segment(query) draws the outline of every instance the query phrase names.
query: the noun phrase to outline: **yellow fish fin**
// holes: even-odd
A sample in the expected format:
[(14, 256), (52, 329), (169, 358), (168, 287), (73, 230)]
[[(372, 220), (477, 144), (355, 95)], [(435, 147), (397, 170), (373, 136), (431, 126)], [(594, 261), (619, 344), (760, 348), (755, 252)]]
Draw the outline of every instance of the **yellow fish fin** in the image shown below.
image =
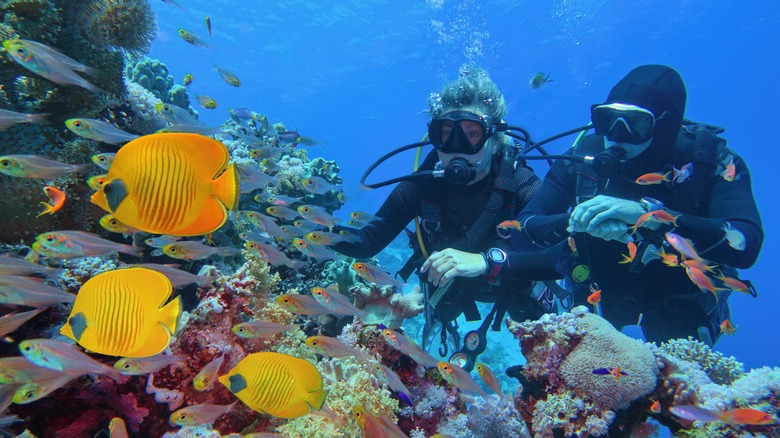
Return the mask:
[(37, 218), (45, 214), (52, 214), (56, 211), (54, 211), (54, 206), (48, 203), (44, 202), (40, 202), (41, 205), (44, 206), (44, 210), (35, 217)]
[(274, 416), (283, 418), (292, 419), (300, 417), (305, 415), (311, 412), (311, 406), (306, 402), (302, 400), (294, 403), (285, 409), (269, 412)]
[(321, 409), (328, 394), (328, 390), (321, 390), (315, 391), (309, 393), (306, 398), (306, 402), (313, 408), (317, 410)]
[(231, 211), (235, 209), (238, 203), (240, 192), (239, 181), (239, 177), (237, 172), (237, 168), (235, 164), (231, 164), (225, 171), (214, 180), (215, 188), (215, 195), (226, 208)]
[(177, 296), (176, 298), (164, 306), (160, 311), (161, 318), (160, 322), (171, 334), (176, 332), (177, 327), (177, 323), (182, 311), (181, 296)]

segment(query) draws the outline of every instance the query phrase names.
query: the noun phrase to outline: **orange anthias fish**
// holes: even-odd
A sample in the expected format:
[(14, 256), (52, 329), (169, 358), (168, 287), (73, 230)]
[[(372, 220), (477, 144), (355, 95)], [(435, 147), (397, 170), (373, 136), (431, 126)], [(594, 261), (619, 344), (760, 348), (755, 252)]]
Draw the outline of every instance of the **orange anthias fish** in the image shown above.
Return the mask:
[(645, 222), (650, 221), (656, 222), (664, 224), (671, 224), (677, 226), (676, 222), (677, 216), (672, 216), (668, 211), (662, 210), (655, 210), (643, 214), (640, 216), (635, 224), (629, 228), (631, 234), (634, 234), (638, 228), (642, 226)]
[(660, 413), (662, 408), (660, 403), (658, 400), (654, 400), (650, 399), (652, 402), (651, 407), (650, 405), (649, 410), (653, 413)]
[(660, 251), (656, 251), (656, 254), (658, 254), (665, 265), (671, 267), (675, 267), (679, 266), (679, 260), (677, 255), (673, 254), (666, 253), (662, 247)]
[(519, 231), (522, 230), (522, 226), (519, 221), (515, 220), (505, 220), (497, 225), (497, 228), (506, 230), (509, 229), (514, 229)]
[(704, 271), (696, 267), (689, 263), (689, 259), (682, 262), (682, 263), (690, 280), (703, 292), (710, 291), (715, 297), (716, 301), (718, 301), (718, 297), (717, 292), (727, 290), (729, 289), (720, 288), (716, 287), (712, 281), (704, 272)]
[(602, 292), (598, 287), (597, 285), (593, 284), (590, 288), (591, 293), (587, 298), (587, 302), (590, 304), (594, 305), (598, 304), (601, 300), (601, 292)]
[(60, 210), (63, 206), (66, 199), (66, 196), (64, 192), (57, 188), (52, 186), (45, 186), (43, 189), (45, 194), (50, 198), (51, 204), (44, 202), (39, 203), (44, 206), (44, 210), (36, 217), (39, 217), (45, 214), (52, 214)]
[(736, 331), (737, 327), (734, 326), (729, 319), (725, 319), (720, 325), (720, 328), (721, 332), (727, 335), (733, 335)]
[(718, 275), (713, 276), (720, 281), (731, 290), (751, 295), (756, 296), (756, 292), (749, 286), (743, 282), (735, 278), (729, 277), (722, 273)]
[(121, 222), (131, 227), (155, 234), (166, 234), (178, 236), (194, 236), (210, 233), (220, 228), (228, 220), (228, 210), (233, 210), (237, 205), (240, 192), (238, 175), (234, 164), (229, 164), (230, 154), (227, 148), (218, 141), (198, 134), (184, 133), (164, 133), (143, 136), (129, 142), (118, 151), (108, 172), (105, 182), (91, 198), (92, 202), (112, 214)]
[(657, 172), (644, 174), (637, 178), (635, 182), (640, 185), (646, 185), (659, 184), (663, 182), (671, 183), (670, 175), (673, 173), (670, 170), (669, 172), (663, 173)]
[(627, 243), (628, 255), (622, 254), (621, 255), (623, 258), (623, 260), (617, 263), (621, 264), (627, 264), (633, 262), (636, 256), (637, 252), (637, 247), (635, 243), (633, 242), (629, 242)]
[(676, 416), (691, 421), (698, 421), (707, 422), (722, 421), (732, 425), (765, 425), (774, 423), (775, 419), (772, 415), (756, 409), (748, 408), (736, 408), (725, 411), (710, 410), (696, 405), (677, 405), (669, 408), (669, 411)]
[(734, 181), (736, 178), (736, 172), (735, 165), (733, 161), (733, 156), (726, 165), (724, 170), (722, 171), (720, 175), (725, 181), (730, 182)]

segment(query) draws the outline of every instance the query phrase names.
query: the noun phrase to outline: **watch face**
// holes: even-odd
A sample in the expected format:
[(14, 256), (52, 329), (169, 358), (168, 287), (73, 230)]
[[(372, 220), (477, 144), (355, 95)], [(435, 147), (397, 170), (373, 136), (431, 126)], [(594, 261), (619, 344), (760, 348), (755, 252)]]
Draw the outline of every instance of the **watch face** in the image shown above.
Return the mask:
[(492, 248), (488, 251), (487, 255), (493, 262), (498, 263), (502, 263), (504, 262), (506, 258), (506, 254), (501, 250), (497, 248)]

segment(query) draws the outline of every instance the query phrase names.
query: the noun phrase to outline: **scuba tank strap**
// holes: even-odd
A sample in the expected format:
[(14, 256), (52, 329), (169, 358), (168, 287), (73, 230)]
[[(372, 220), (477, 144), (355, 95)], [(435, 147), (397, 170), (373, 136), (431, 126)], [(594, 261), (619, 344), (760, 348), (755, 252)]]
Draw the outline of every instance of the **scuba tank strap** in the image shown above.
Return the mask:
[(693, 169), (689, 180), (679, 185), (675, 184), (673, 192), (673, 206), (680, 211), (693, 214), (699, 214), (707, 208), (706, 201), (709, 197), (706, 192), (711, 188), (713, 179), (717, 175), (720, 156), (727, 153), (726, 142), (723, 138), (717, 136), (724, 129), (699, 123), (685, 121), (678, 137), (675, 147), (675, 159), (681, 167), (688, 163), (693, 163)]
[[(596, 196), (604, 185), (595, 172), (591, 164), (581, 163), (572, 163), (572, 170), (576, 177), (575, 192), (575, 204), (579, 204)], [(577, 155), (595, 156), (604, 151), (604, 143), (603, 136), (595, 135), (584, 136), (576, 145), (572, 152)]]
[(503, 208), (507, 201), (513, 202), (518, 188), (517, 182), (514, 177), (515, 169), (514, 165), (515, 161), (511, 148), (505, 147), (500, 154), (497, 176), (494, 178), (493, 187), (489, 195), (488, 201), (483, 211), (467, 232), (464, 241), (466, 250), (471, 250), (480, 242), (495, 225), (498, 213)]

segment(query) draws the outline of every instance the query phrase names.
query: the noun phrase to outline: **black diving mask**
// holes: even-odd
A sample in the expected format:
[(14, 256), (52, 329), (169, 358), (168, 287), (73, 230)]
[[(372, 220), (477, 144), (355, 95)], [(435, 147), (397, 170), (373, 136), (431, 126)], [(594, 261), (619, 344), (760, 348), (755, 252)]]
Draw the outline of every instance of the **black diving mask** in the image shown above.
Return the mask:
[(489, 116), (481, 115), (466, 111), (452, 111), (432, 119), (428, 126), (428, 138), (432, 145), (442, 153), (449, 153), (474, 154), (480, 151), (492, 135), (499, 131), (505, 131), (507, 128), (505, 124), (496, 124), (492, 122)]
[[(610, 104), (596, 104), (591, 106), (591, 120), (596, 134), (604, 136), (610, 140), (620, 143), (627, 143), (636, 145), (644, 143), (652, 137), (657, 120), (651, 111), (638, 106), (618, 103)], [(667, 113), (665, 112), (657, 119), (659, 120)]]

